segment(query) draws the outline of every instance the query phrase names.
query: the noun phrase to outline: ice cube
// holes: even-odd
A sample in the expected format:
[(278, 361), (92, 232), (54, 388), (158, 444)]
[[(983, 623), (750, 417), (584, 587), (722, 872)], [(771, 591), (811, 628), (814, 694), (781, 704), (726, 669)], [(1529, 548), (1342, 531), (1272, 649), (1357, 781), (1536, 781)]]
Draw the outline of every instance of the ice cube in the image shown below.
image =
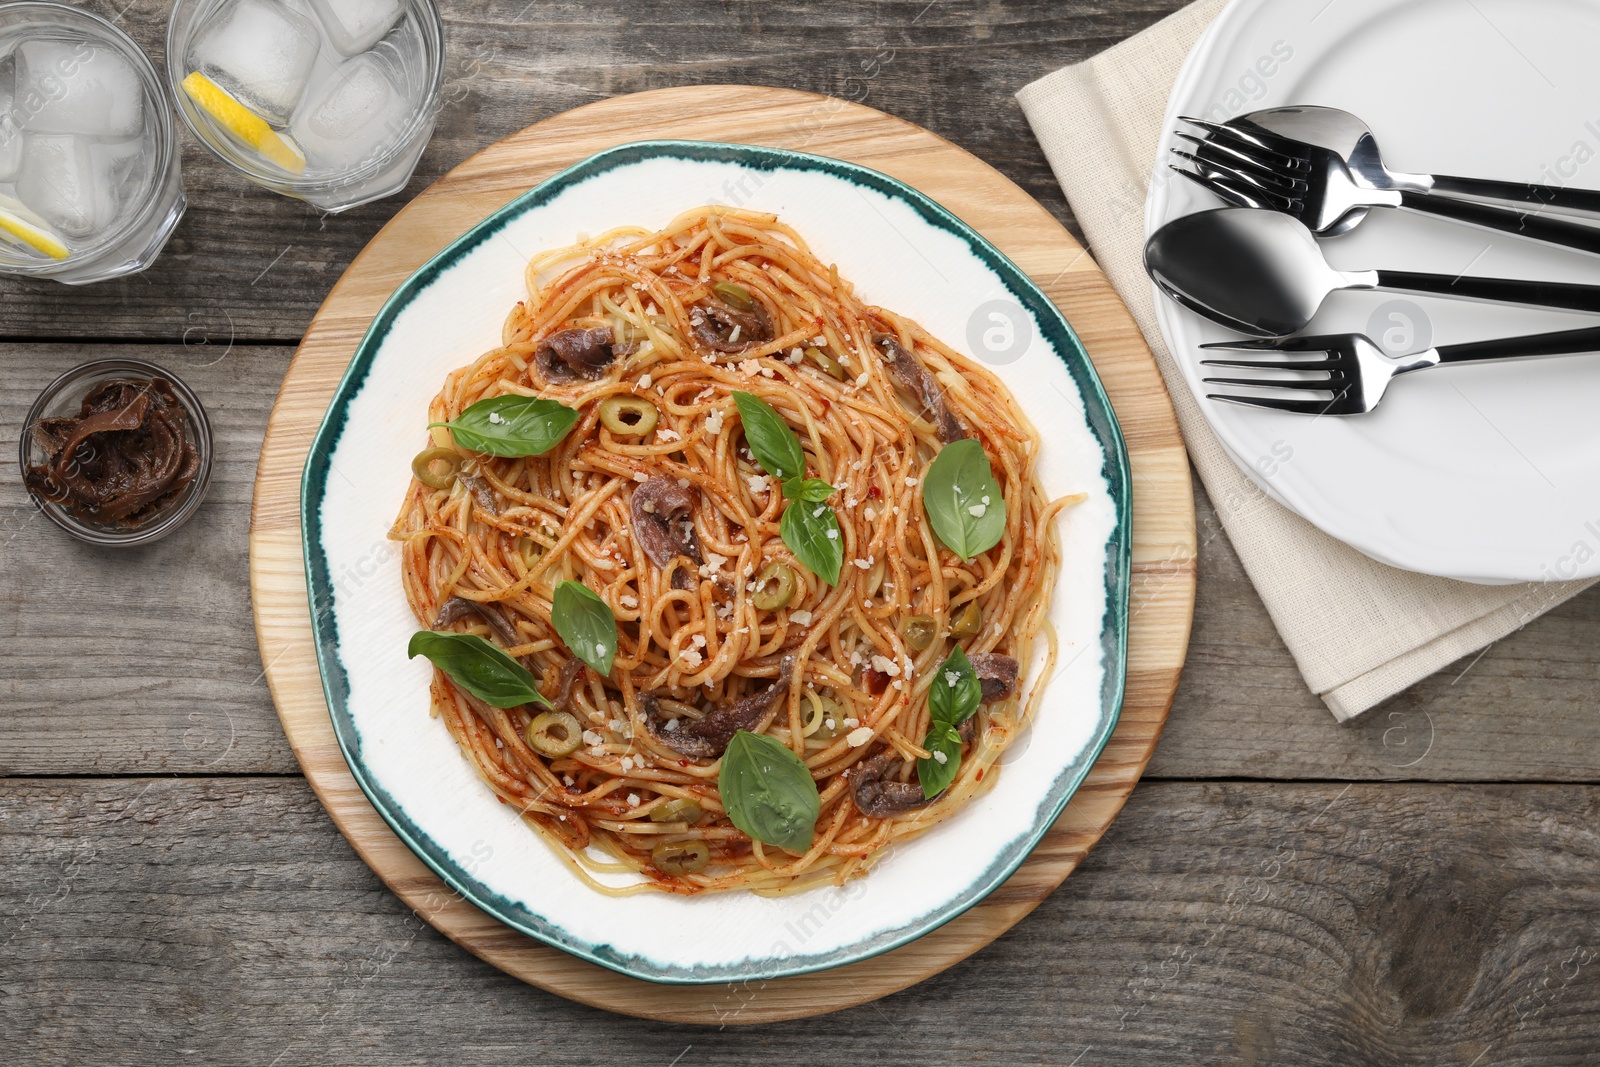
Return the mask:
[(145, 184), (153, 175), (153, 152), (147, 150), (147, 143), (143, 138), (118, 142), (92, 141), (88, 146), (97, 193), (97, 210), (102, 219), (102, 226), (111, 225), (128, 205), (141, 197)]
[(111, 206), (104, 190), (111, 175), (97, 173), (95, 160), (89, 152), (89, 140), (70, 134), (32, 134), (26, 136), (21, 168), (16, 181), (16, 191), (20, 200), (61, 233), (75, 237), (87, 237), (110, 221)]
[(22, 135), (16, 128), (11, 116), (12, 95), (7, 71), (0, 70), (0, 182), (9, 181), (14, 178), (21, 164)]
[(293, 112), (305, 89), (322, 39), (314, 21), (275, 0), (236, 0), (218, 10), (196, 35), (189, 51), (189, 67), (200, 71), (270, 123), (282, 126)]
[(290, 133), (305, 153), (310, 166), (327, 171), (347, 171), (370, 159), (402, 132), (410, 112), (410, 104), (396, 89), (380, 59), (369, 52), (344, 62), (313, 83), (290, 123)]
[(369, 50), (400, 21), (403, 11), (403, 0), (309, 0), (334, 47), (345, 56), (350, 57)]
[(15, 94), (10, 111), (15, 125), (25, 132), (43, 134), (79, 134), (98, 137), (127, 138), (137, 135), (143, 127), (144, 87), (131, 62), (109, 47), (84, 41), (72, 42), (48, 39), (31, 39), (18, 44), (15, 56)]

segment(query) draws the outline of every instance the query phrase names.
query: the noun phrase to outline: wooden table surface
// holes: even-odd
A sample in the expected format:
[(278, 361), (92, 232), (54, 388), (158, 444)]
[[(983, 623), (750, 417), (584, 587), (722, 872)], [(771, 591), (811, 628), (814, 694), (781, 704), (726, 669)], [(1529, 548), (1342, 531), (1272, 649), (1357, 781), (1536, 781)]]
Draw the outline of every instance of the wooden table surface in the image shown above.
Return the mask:
[[(857, 100), (926, 126), (990, 161), (1071, 226), (1071, 214), (1011, 94), (1030, 79), (1107, 47), (1176, 8), (1176, 0), (580, 3), (533, 0), (457, 0), (444, 4), (448, 50), (444, 113), (407, 194), (330, 219), (247, 185), (184, 137), (189, 212), (162, 258), (145, 274), (84, 289), (0, 279), (0, 444), (9, 451), (33, 395), (58, 372), (87, 358), (132, 354), (173, 368), (205, 399), (216, 430), (217, 464), (209, 501), (187, 528), (158, 546), (114, 554), (78, 546), (33, 513), (14, 470), (0, 478), (0, 1024), (6, 1064), (359, 1063), (739, 1064), (828, 1062), (1054, 1064), (1536, 1065), (1595, 1062), (1600, 1035), (1600, 590), (1592, 590), (1342, 728), (1307, 691), (1197, 486), (1202, 547), (1198, 607), (1186, 676), (1148, 776), (1086, 865), (1028, 919), (973, 958), (900, 995), (820, 1019), (755, 1028), (663, 1026), (580, 1007), (513, 980), (447, 942), (390, 895), (340, 838), (299, 774), (264, 686), (246, 598), (246, 526), (254, 466), (267, 413), (296, 343), (329, 285), (403, 200), (484, 145), (547, 115), (611, 94), (703, 81), (796, 86)], [(99, 0), (160, 61), (167, 3)]]

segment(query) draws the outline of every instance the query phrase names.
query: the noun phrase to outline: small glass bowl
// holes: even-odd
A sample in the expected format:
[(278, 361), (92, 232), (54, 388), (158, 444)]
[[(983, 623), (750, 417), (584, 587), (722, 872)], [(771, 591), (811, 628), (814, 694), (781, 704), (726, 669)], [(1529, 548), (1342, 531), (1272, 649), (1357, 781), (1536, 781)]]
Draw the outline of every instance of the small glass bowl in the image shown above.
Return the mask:
[(83, 364), (64, 373), (47, 386), (32, 405), (23, 424), (19, 444), (20, 467), (25, 480), (28, 468), (47, 462), (49, 456), (33, 441), (32, 427), (39, 419), (60, 416), (75, 417), (80, 413), (84, 397), (92, 387), (107, 380), (123, 378), (160, 378), (169, 382), (187, 414), (199, 459), (199, 470), (184, 491), (153, 516), (137, 526), (98, 522), (80, 517), (65, 506), (39, 498), (30, 491), (29, 496), (42, 513), (62, 529), (85, 543), (106, 546), (131, 546), (151, 543), (174, 531), (192, 516), (204, 499), (211, 475), (213, 448), (212, 430), (202, 404), (189, 387), (170, 371), (150, 363), (129, 359), (106, 359)]

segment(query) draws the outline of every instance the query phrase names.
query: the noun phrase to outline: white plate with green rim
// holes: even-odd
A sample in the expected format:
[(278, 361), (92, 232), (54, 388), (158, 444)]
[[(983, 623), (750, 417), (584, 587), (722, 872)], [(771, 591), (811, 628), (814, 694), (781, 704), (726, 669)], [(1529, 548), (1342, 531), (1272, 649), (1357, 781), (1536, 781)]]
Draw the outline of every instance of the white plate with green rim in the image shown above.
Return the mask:
[[(312, 447), (302, 484), (302, 522), (316, 647), (335, 732), (356, 780), (393, 830), (441, 877), (485, 912), (532, 937), (625, 975), (684, 985), (773, 979), (855, 962), (906, 943), (959, 915), (999, 886), (1032, 850), (1080, 785), (1116, 724), (1124, 685), (1131, 535), (1129, 463), (1114, 416), (1086, 353), (1062, 315), (1018, 267), (933, 201), (879, 172), (819, 156), (743, 145), (656, 141), (622, 145), (584, 160), (526, 193), (459, 238), (395, 290), (357, 350)], [(1062, 653), (1046, 689), (1037, 719), (1005, 755), (995, 788), (927, 833), (895, 848), (863, 880), (779, 898), (736, 892), (684, 897), (652, 892), (618, 898), (593, 892), (476, 776), (441, 722), (428, 715), (430, 666), (404, 654), (416, 624), (401, 588), (396, 548), (385, 537), (405, 491), (428, 405), (447, 373), (498, 345), (504, 315), (524, 294), (524, 266), (532, 254), (622, 224), (659, 227), (684, 210), (711, 202), (777, 213), (868, 299), (914, 319), (945, 341), (990, 361), (1044, 436), (1040, 476), (1050, 496), (1084, 491), (1089, 497), (1060, 520), (1064, 562), (1049, 613)]]

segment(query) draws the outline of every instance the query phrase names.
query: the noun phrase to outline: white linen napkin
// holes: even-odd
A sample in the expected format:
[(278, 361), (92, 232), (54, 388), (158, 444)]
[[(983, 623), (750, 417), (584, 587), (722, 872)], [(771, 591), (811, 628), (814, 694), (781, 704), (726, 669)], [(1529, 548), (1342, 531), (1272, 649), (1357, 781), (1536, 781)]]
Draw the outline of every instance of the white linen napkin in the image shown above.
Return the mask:
[(1100, 265), (1138, 322), (1167, 381), (1190, 457), (1245, 568), (1306, 681), (1339, 720), (1349, 719), (1458, 659), (1502, 637), (1587, 587), (1590, 581), (1483, 587), (1391, 568), (1326, 535), (1268, 497), (1238, 469), (1210, 430), (1160, 334), (1149, 280), (1142, 267), (1144, 205), (1170, 91), (1188, 51), (1223, 8), (1226, 0), (1200, 0), (1086, 62), (1063, 68), (1024, 87), (1017, 96)]

